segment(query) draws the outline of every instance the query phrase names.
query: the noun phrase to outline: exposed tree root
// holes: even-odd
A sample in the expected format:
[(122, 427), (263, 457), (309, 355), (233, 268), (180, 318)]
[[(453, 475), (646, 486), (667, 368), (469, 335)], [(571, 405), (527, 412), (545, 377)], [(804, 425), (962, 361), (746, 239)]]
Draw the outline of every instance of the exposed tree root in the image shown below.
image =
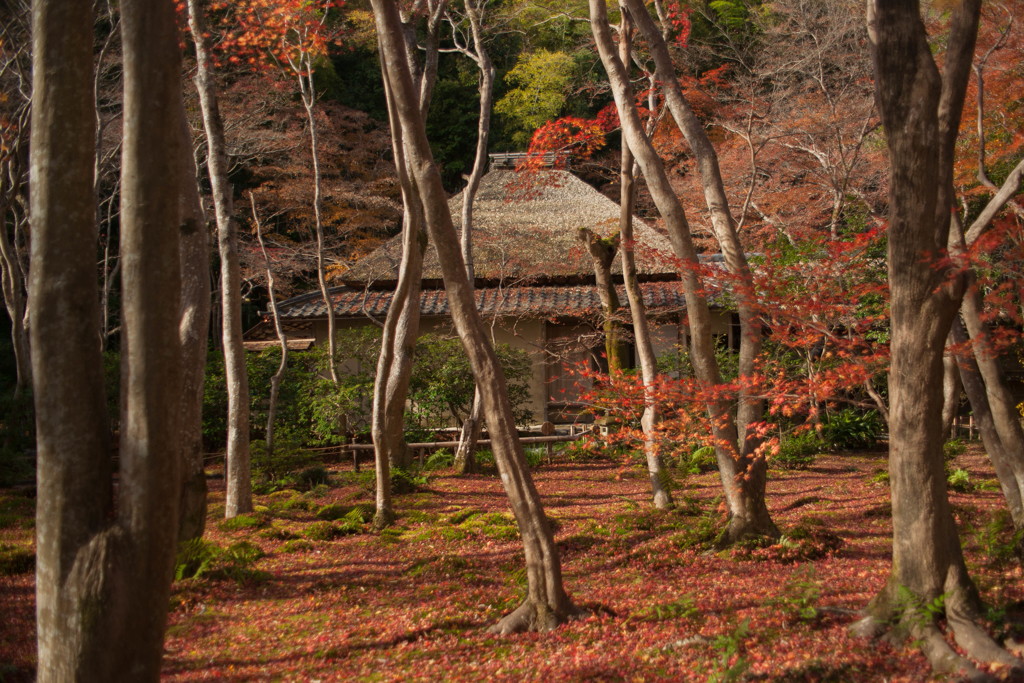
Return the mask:
[(985, 681), (992, 680), (989, 676), (981, 671), (968, 659), (957, 653), (950, 645), (943, 634), (936, 625), (931, 624), (914, 626), (910, 631), (925, 656), (936, 673), (951, 675), (961, 680), (976, 681)]
[(505, 635), (530, 631), (542, 632), (552, 630), (570, 620), (584, 618), (590, 614), (589, 610), (570, 604), (567, 610), (562, 614), (557, 613), (545, 604), (538, 603), (527, 599), (516, 609), (488, 628), (487, 632), (500, 635)]
[[(920, 611), (911, 606), (899, 610), (893, 609), (890, 620), (884, 620), (875, 615), (870, 615), (853, 624), (850, 629), (855, 636), (873, 639), (883, 638), (897, 644), (909, 638), (918, 645), (936, 673), (954, 677), (958, 680), (971, 681), (1021, 680), (1024, 676), (1024, 662), (1000, 646), (977, 623), (971, 610), (964, 610), (954, 606), (947, 606), (946, 616), (948, 629), (952, 632), (955, 642), (965, 654), (960, 654), (951, 645), (946, 636), (934, 620), (924, 619)], [(998, 676), (982, 671), (975, 663), (987, 665), (997, 672)]]
[(946, 612), (947, 622), (954, 635), (955, 643), (975, 661), (1012, 674), (1015, 681), (1024, 678), (1024, 661), (1015, 656), (1001, 646), (989, 635), (987, 631), (979, 626), (973, 613), (963, 611), (956, 606), (948, 606)]

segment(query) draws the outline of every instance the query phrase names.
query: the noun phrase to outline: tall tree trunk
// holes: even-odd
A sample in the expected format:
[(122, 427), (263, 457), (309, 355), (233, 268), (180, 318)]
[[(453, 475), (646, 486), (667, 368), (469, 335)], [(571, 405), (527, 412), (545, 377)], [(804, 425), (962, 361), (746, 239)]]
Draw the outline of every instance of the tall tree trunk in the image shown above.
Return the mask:
[(97, 634), (81, 627), (83, 600), (90, 587), (77, 579), (76, 556), (103, 532), (112, 509), (112, 482), (108, 423), (98, 335), (99, 315), (93, 258), (84, 258), (95, 250), (96, 228), (92, 182), (94, 158), (91, 31), (67, 31), (67, 26), (92, 27), (92, 3), (86, 0), (58, 4), (37, 0), (33, 4), (33, 99), (31, 145), (31, 212), (33, 223), (29, 293), (31, 343), (33, 347), (33, 381), (36, 407), (38, 472), (36, 601), (38, 641), (39, 681), (79, 680), (104, 671)]
[(439, 172), (434, 164), (404, 51), (397, 8), (393, 0), (373, 0), (372, 4), (381, 48), (382, 66), (391, 88), (418, 197), (422, 203), (427, 227), (438, 254), (453, 320), (470, 360), (476, 382), (483, 392), (484, 411), (491, 435), (496, 462), (523, 540), (528, 583), (527, 598), (519, 608), (496, 624), (493, 630), (503, 633), (532, 629), (543, 630), (553, 628), (578, 612), (564, 590), (559, 559), (552, 531), (529, 473), (517, 434), (507, 393), (507, 385), (496, 356), (487, 338), (469, 285)]
[(716, 152), (701, 122), (696, 116), (682, 92), (669, 54), (666, 40), (644, 8), (642, 0), (622, 0), (647, 40), (656, 65), (655, 76), (665, 97), (666, 104), (678, 128), (682, 132), (696, 159), (713, 228), (727, 267), (734, 280), (733, 291), (736, 298), (741, 331), (739, 366), (738, 370), (740, 393), (736, 420), (739, 439), (738, 449), (741, 456), (749, 461), (747, 467), (749, 475), (756, 480), (763, 496), (766, 474), (766, 461), (753, 455), (763, 440), (747, 431), (749, 426), (763, 420), (764, 407), (756, 389), (749, 385), (756, 373), (755, 363), (762, 346), (762, 323), (757, 311), (752, 274), (729, 205)]
[(376, 509), (373, 527), (380, 530), (394, 521), (391, 491), (391, 467), (406, 466), (409, 456), (404, 437), (404, 413), (410, 380), (414, 349), (419, 327), (422, 262), (427, 242), (422, 210), (418, 204), (405, 153), (402, 128), (399, 120), (389, 75), (383, 72), (396, 166), (402, 191), (404, 210), (402, 255), (398, 280), (385, 321), (374, 389), (371, 432), (375, 448), (376, 488)]
[(336, 326), (336, 318), (333, 303), (328, 290), (325, 258), (325, 235), (322, 217), (322, 176), (319, 157), (319, 138), (315, 114), (316, 95), (312, 58), (308, 52), (303, 52), (298, 63), (291, 66), (297, 74), (301, 96), (309, 128), (314, 185), (314, 224), (317, 248), (317, 273), (318, 283), (325, 306), (327, 321), (329, 372), (332, 382), (337, 386), (340, 380), (337, 373)]
[[(966, 0), (953, 8), (942, 75), (934, 62), (917, 0), (872, 0), (868, 6), (868, 22), (876, 80), (876, 99), (887, 135), (891, 172), (888, 271), (891, 295), (890, 436), (890, 466), (893, 530), (892, 570), (886, 586), (869, 606), (869, 616), (856, 627), (861, 633), (878, 633), (897, 620), (916, 638), (935, 670), (973, 678), (981, 675), (968, 658), (1015, 668), (1022, 663), (998, 646), (977, 624), (979, 599), (966, 567), (946, 491), (942, 451), (942, 360), (946, 339), (963, 292), (963, 277), (952, 280), (924, 255), (939, 253), (947, 246), (951, 212), (955, 210), (952, 178), (954, 149), (977, 30), (981, 0)], [(967, 657), (952, 650), (933, 619), (921, 619), (921, 605), (942, 602), (948, 627)]]
[(124, 154), (122, 166), (122, 248), (125, 278), (120, 471), (115, 505), (98, 331), (100, 319), (95, 271), (96, 216), (92, 188), (93, 147), (92, 32), (68, 29), (92, 25), (91, 2), (37, 2), (33, 6), (34, 111), (32, 131), (33, 225), (30, 300), (39, 462), (37, 518), (37, 620), (40, 681), (158, 679), (178, 524), (182, 448), (179, 441), (182, 412), (168, 406), (167, 388), (181, 385), (179, 234), (179, 205), (182, 169), (179, 155), (180, 63), (173, 6), (168, 2), (122, 1), (124, 60)]
[(264, 261), (268, 295), (268, 306), (271, 313), (280, 348), (281, 356), (278, 367), (271, 378), (271, 382), (266, 427), (265, 445), (267, 458), (273, 460), (275, 451), (275, 426), (280, 390), (287, 368), (289, 353), (287, 338), (283, 328), (276, 301), (275, 280), (271, 260), (264, 241), (261, 222), (257, 210), (254, 195), (250, 192), (249, 196), (253, 219), (256, 229), (257, 238)]
[[(398, 281), (386, 318), (377, 368), (371, 422), (371, 432), (375, 448), (376, 490), (376, 509), (373, 528), (382, 529), (394, 520), (391, 492), (391, 468), (411, 465), (411, 455), (404, 439), (404, 420), (415, 345), (419, 333), (422, 262), (427, 242), (422, 207), (416, 198), (391, 84), (387, 73), (383, 73), (393, 144), (393, 151), (403, 196), (403, 248)], [(415, 59), (417, 27), (417, 14), (402, 20), (402, 35), (406, 45), (407, 67), (415, 76), (414, 83), (420, 115), (425, 119), (436, 75), (439, 25), (445, 2), (428, 2), (427, 38), (423, 63)]]
[(179, 331), (184, 367), (181, 391), (183, 413), (181, 439), (184, 453), (179, 532), (179, 542), (199, 538), (204, 534), (206, 517), (207, 487), (203, 458), (202, 413), (211, 303), (210, 252), (207, 221), (200, 197), (197, 173), (192, 148), (192, 133), (185, 114), (184, 102), (180, 101), (181, 162), (183, 171), (181, 181), (181, 212), (180, 263), (182, 286), (182, 296)]
[[(669, 182), (662, 162), (645, 133), (635, 106), (625, 67), (616, 53), (608, 23), (606, 6), (599, 0), (590, 0), (591, 25), (601, 59), (605, 67), (619, 114), (624, 137), (642, 170), (653, 199), (666, 224), (675, 254), (682, 263), (681, 276), (690, 329), (691, 351), (696, 377), (707, 390), (722, 384), (712, 342), (710, 311), (697, 274), (698, 262), (685, 213)], [(738, 429), (728, 401), (718, 396), (708, 396), (706, 403), (712, 427), (717, 459), (730, 519), (721, 541), (730, 542), (752, 535), (779, 535), (765, 504), (762, 472), (764, 467), (763, 458), (746, 458), (738, 450)]]
[(210, 62), (204, 16), (198, 0), (188, 0), (189, 21), (196, 52), (197, 69), (195, 79), (207, 142), (207, 166), (211, 184), (217, 227), (220, 262), (221, 326), (228, 400), (225, 517), (230, 518), (252, 511), (251, 470), (249, 443), (249, 393), (241, 317), (241, 282), (238, 252), (237, 227), (232, 217), (233, 190), (228, 180), (227, 154), (223, 123), (219, 110)]
[[(463, 193), (461, 216), (460, 248), (466, 267), (467, 277), (472, 287), (475, 283), (475, 270), (473, 256), (473, 210), (480, 183), (486, 170), (490, 128), (494, 96), (494, 84), (496, 71), (488, 52), (483, 33), (483, 14), (484, 2), (480, 0), (468, 0), (465, 4), (465, 10), (473, 40), (473, 49), (466, 46), (463, 52), (477, 64), (479, 72), (478, 93), (480, 98), (477, 142), (473, 166)], [(454, 458), (454, 468), (458, 474), (476, 472), (475, 449), (482, 430), (482, 402), (480, 390), (475, 388), (469, 415), (463, 424)]]
[[(629, 304), (633, 326), (634, 342), (644, 386), (644, 410), (640, 421), (644, 436), (644, 450), (652, 492), (653, 503), (657, 509), (669, 509), (674, 507), (668, 476), (658, 445), (657, 426), (660, 421), (656, 394), (657, 365), (646, 307), (637, 276), (633, 227), (633, 220), (636, 192), (635, 186), (634, 157), (628, 145), (624, 141), (621, 146), (620, 181), (620, 248), (624, 286)], [(619, 56), (624, 66), (630, 58), (632, 27), (628, 12), (623, 17), (620, 37)]]
[[(962, 337), (956, 323), (953, 331), (961, 343), (969, 341), (973, 359), (961, 359), (961, 372), (974, 415), (977, 420), (986, 451), (991, 459), (1009, 508), (1015, 529), (1019, 533), (1024, 527), (1024, 435), (1013, 395), (1008, 385), (997, 353), (988, 343), (989, 328), (982, 318), (984, 303), (977, 286), (968, 286), (965, 291), (960, 310), (963, 321)], [(965, 233), (957, 215), (951, 222), (949, 249), (952, 254), (961, 254), (989, 228), (994, 217), (1009, 201), (1019, 186), (1024, 169), (1024, 161), (1020, 161)], [(1017, 543), (1017, 557), (1024, 563), (1024, 539)]]

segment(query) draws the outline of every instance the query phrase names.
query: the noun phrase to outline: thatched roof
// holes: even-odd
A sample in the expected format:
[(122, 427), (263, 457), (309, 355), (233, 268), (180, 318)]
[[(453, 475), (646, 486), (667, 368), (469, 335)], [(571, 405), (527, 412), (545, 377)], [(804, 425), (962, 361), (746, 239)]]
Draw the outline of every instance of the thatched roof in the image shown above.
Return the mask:
[[(591, 262), (578, 237), (579, 228), (588, 228), (604, 237), (618, 231), (620, 210), (618, 205), (569, 172), (553, 170), (540, 172), (532, 188), (525, 193), (521, 188), (521, 180), (514, 171), (493, 170), (483, 178), (474, 206), (473, 246), (477, 280), (488, 282), (507, 282), (570, 281), (594, 277)], [(401, 255), (401, 236), (397, 236), (354, 266), (344, 278), (351, 283), (377, 283), (384, 285), (395, 282)], [(635, 247), (639, 273), (648, 275), (672, 273), (669, 241), (640, 219), (634, 218)], [(435, 250), (428, 248), (424, 263), (423, 280), (441, 280), (441, 273)], [(461, 230), (462, 193), (450, 199), (449, 204), (457, 230)], [(617, 259), (613, 271), (622, 270)]]

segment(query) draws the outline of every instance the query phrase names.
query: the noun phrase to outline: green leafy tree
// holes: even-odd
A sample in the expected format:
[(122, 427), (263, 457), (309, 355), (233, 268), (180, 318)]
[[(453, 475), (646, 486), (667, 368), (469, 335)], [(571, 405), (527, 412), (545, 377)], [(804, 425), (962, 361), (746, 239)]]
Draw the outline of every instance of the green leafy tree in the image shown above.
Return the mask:
[[(448, 424), (453, 416), (461, 426), (471, 408), (475, 385), (468, 359), (458, 339), (429, 334), (422, 336), (417, 345), (410, 388), (411, 412), (406, 422), (428, 428)], [(500, 343), (495, 349), (509, 386), (509, 400), (512, 405), (514, 418), (519, 425), (528, 423), (534, 418), (529, 408), (532, 369), (529, 356), (523, 351)]]
[(518, 146), (525, 149), (534, 130), (563, 112), (566, 100), (576, 75), (576, 66), (572, 57), (564, 52), (555, 52), (547, 50), (539, 50), (532, 53), (521, 55), (516, 65), (505, 77), (505, 82), (512, 87), (496, 103), (495, 110), (511, 132), (510, 139)]

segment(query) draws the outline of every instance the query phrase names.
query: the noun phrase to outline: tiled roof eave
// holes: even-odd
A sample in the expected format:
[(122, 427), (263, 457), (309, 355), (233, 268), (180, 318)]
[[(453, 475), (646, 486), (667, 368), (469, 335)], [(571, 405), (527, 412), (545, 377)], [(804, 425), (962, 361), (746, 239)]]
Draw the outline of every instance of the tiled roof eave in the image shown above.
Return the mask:
[[(521, 286), (502, 288), (480, 288), (475, 291), (477, 307), (481, 314), (490, 317), (583, 317), (593, 315), (600, 311), (600, 302), (596, 286), (592, 284)], [(386, 317), (393, 292), (377, 290), (358, 290), (341, 288), (331, 293), (335, 315), (343, 318)], [(641, 282), (645, 303), (651, 315), (666, 315), (685, 310), (685, 303), (679, 282)], [(326, 319), (326, 309), (321, 297), (279, 304), (282, 318), (290, 321)], [(425, 290), (420, 295), (420, 314), (426, 316), (444, 316), (450, 314), (445, 290)], [(619, 286), (620, 299), (628, 309), (628, 303), (623, 288)]]

